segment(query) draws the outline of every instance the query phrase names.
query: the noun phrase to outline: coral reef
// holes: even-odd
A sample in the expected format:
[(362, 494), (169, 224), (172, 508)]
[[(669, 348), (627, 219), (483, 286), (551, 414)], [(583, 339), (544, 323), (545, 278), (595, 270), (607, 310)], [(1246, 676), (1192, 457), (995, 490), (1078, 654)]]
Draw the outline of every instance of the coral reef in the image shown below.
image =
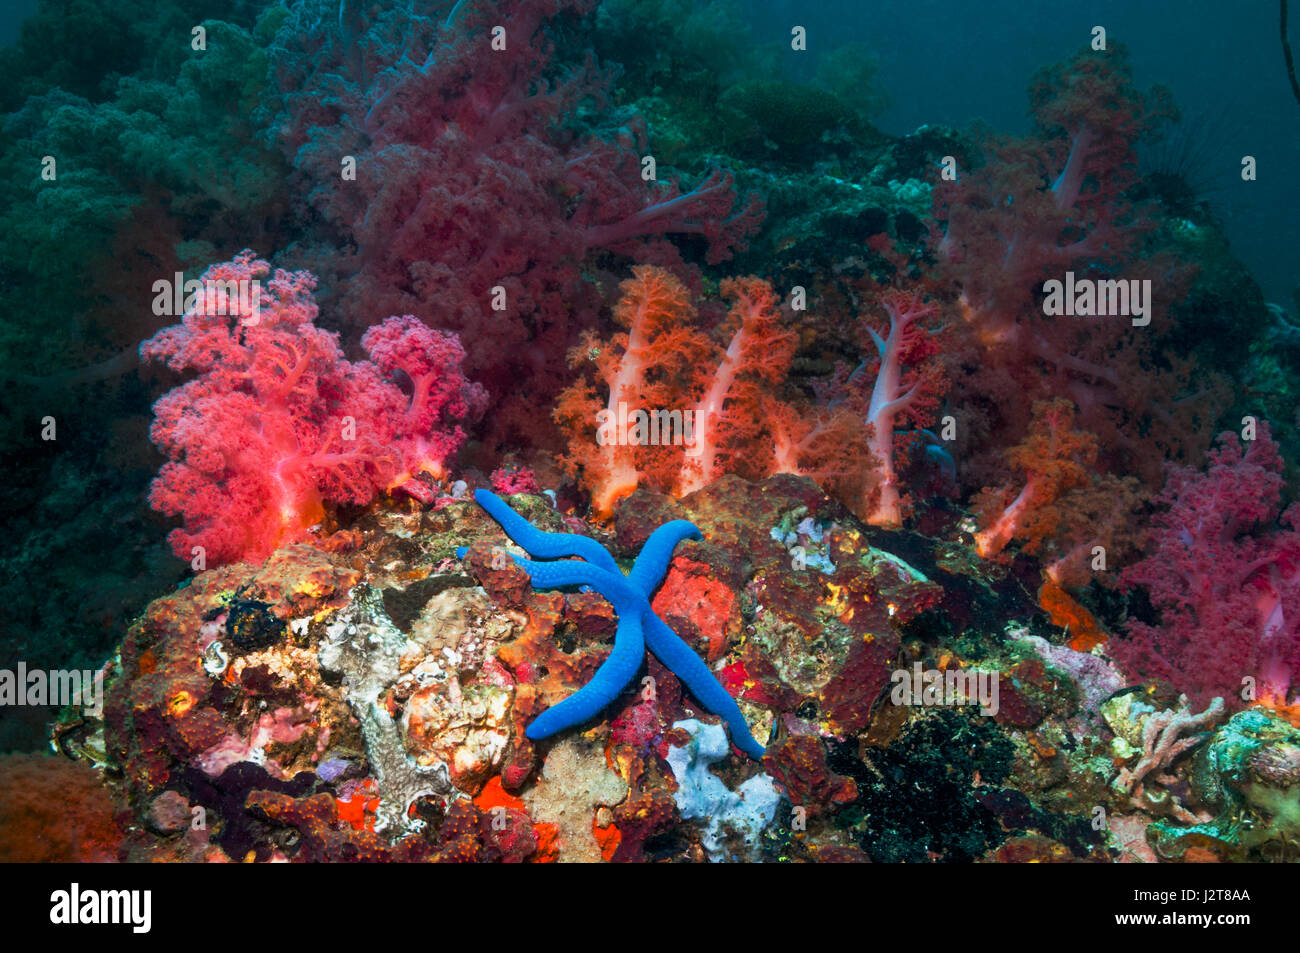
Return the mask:
[[(708, 708), (729, 724), (736, 746), (759, 759), (764, 748), (755, 741), (734, 702), (690, 648), (660, 620), (647, 601), (661, 581), (678, 541), (701, 538), (698, 528), (684, 519), (665, 523), (650, 535), (625, 578), (611, 556), (582, 535), (543, 534), (518, 517), (499, 497), (481, 489), (475, 498), (530, 555), (548, 557), (580, 556), (578, 560), (562, 559), (545, 563), (515, 558), (535, 587), (548, 588), (576, 585), (588, 586), (611, 603), (619, 617), (613, 650), (587, 685), (560, 704), (550, 708), (529, 725), (526, 736), (535, 741), (584, 722), (609, 705), (635, 675), (647, 646)], [(468, 549), (457, 550), (462, 558)]]
[[(1102, 708), (1102, 715), (1116, 734), (1116, 742), (1136, 751), (1139, 756), (1135, 766), (1122, 768), (1113, 783), (1114, 787), (1130, 796), (1135, 806), (1153, 812), (1165, 801), (1169, 802), (1168, 810), (1179, 820), (1194, 823), (1201, 820), (1173, 800), (1167, 792), (1161, 795), (1147, 790), (1145, 781), (1152, 772), (1168, 768), (1175, 759), (1202, 741), (1205, 737), (1188, 734), (1212, 725), (1223, 715), (1224, 707), (1222, 698), (1214, 698), (1205, 712), (1195, 713), (1189, 710), (1186, 696), (1180, 696), (1177, 708), (1157, 712), (1133, 700), (1134, 696), (1130, 694), (1117, 699), (1111, 704)], [(1170, 777), (1166, 775), (1155, 775), (1155, 780), (1159, 781)]]
[[(8, 50), (0, 167), (0, 303), (20, 319), (0, 327), (0, 511), (11, 543), (1, 555), (0, 747), (44, 751), (0, 757), (0, 860), (156, 862), (1169, 862), (1295, 860), (1300, 839), (1300, 510), (1293, 504), (1300, 321), (1265, 299), (1197, 190), (1144, 153), (1178, 116), (1165, 89), (1139, 90), (1126, 47), (1104, 40), (1038, 72), (1029, 83), (1030, 131), (1015, 137), (929, 124), (898, 137), (871, 124), (886, 102), (875, 51), (846, 31), (828, 48), (795, 30), (776, 44), (736, 0), (239, 0), (208, 21), (191, 1), (43, 0)], [(74, 666), (104, 677), (103, 711), (25, 692), (21, 672)]]
[[(462, 860), (715, 860), (957, 859), (1041, 851), (1079, 860), (1104, 856), (1075, 791), (1128, 807), (1129, 794), (1112, 790), (1120, 769), (1086, 741), (1073, 699), (1111, 690), (1094, 656), (1061, 646), (1065, 632), (1042, 627), (1032, 589), (954, 559), (950, 548), (971, 543), (955, 526), (947, 542), (867, 526), (805, 478), (784, 475), (755, 484), (727, 476), (681, 501), (640, 488), (615, 513), (611, 532), (562, 516), (544, 496), (515, 495), (508, 504), (482, 492), (491, 514), (470, 501), (377, 503), (345, 530), (278, 550), (261, 567), (241, 562), (201, 572), (190, 585), (154, 603), (133, 628), (111, 673), (100, 764), (120, 766), (125, 784), (109, 788), (116, 803), (141, 819), (117, 847), (125, 859)], [(723, 725), (704, 721), (710, 697), (642, 649), (632, 664), (648, 676), (608, 695), (578, 723), (543, 741), (533, 725), (594, 681), (622, 637), (623, 595), (607, 605), (596, 571), (608, 562), (629, 585), (665, 574), (687, 593), (699, 565), (707, 566), (729, 598), (672, 598), (664, 612), (696, 646), (681, 646), (732, 695), (745, 721), (774, 739), (759, 765), (728, 747)], [(890, 684), (916, 664), (957, 673), (1002, 672), (997, 718), (894, 700)], [(1009, 640), (992, 655), (973, 648), (970, 632), (997, 633), (1008, 614), (1026, 619), (1042, 643)], [(563, 582), (596, 584), (597, 591), (537, 590), (528, 576), (540, 567), (569, 567)], [(689, 519), (704, 539), (662, 547), (660, 527)], [(825, 566), (792, 557), (789, 546), (817, 535), (826, 547)], [(498, 526), (552, 563), (496, 557), (506, 540)], [(74, 741), (97, 729), (91, 723), (66, 735), (65, 751), (89, 750)], [(963, 766), (940, 784), (935, 763)], [(205, 826), (184, 823), (197, 808)]]
[(1171, 821), (1156, 821), (1148, 835), (1157, 853), (1164, 858), (1191, 860), (1198, 850), (1209, 859), (1294, 861), (1296, 854), (1300, 817), (1296, 783), (1300, 775), (1300, 730), (1266, 710), (1255, 709), (1238, 713), (1210, 739), (1200, 754), (1192, 777), (1202, 798), (1219, 813), (1211, 820), (1183, 827)]

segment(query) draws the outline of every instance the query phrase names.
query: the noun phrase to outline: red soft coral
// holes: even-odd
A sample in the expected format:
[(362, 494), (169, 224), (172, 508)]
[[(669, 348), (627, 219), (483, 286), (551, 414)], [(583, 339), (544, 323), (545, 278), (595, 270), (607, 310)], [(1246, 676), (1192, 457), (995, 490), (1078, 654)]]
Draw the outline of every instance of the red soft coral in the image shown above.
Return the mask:
[(541, 493), (541, 489), (533, 469), (509, 466), (497, 469), (491, 474), (490, 479), (493, 491), (502, 496), (508, 496), (522, 493), (535, 494)]
[[(1081, 426), (1100, 437), (1100, 465), (1111, 472), (1136, 475), (1150, 486), (1158, 486), (1163, 455), (1150, 453), (1153, 438), (1171, 458), (1194, 458), (1209, 444), (1219, 400), (1217, 378), (1170, 354), (1160, 336), (1170, 333), (1170, 303), (1183, 297), (1194, 268), (1170, 252), (1152, 253), (1154, 218), (1127, 197), (1137, 169), (1136, 143), (1171, 113), (1168, 101), (1159, 90), (1143, 92), (1136, 87), (1122, 46), (1103, 52), (1087, 50), (1038, 74), (1030, 89), (1036, 133), (1019, 139), (984, 139), (982, 160), (967, 163), (956, 180), (935, 185), (938, 271), (959, 293), (957, 310), (963, 319), (951, 350), (962, 477), (986, 484), (997, 479), (1002, 453), (1026, 434), (1031, 402), (1067, 395), (1076, 406)], [(1146, 327), (1135, 327), (1125, 315), (1082, 317), (1046, 314), (1041, 299), (1045, 280), (1066, 281), (1068, 271), (1092, 281), (1151, 281)]]
[(1045, 277), (1056, 277), (1076, 263), (1121, 261), (1146, 225), (1121, 196), (1136, 167), (1135, 142), (1164, 111), (1162, 98), (1142, 93), (1134, 87), (1123, 49), (1104, 54), (1084, 51), (1067, 62), (1039, 72), (1030, 88), (1039, 136), (990, 142), (991, 160), (984, 167), (938, 187), (936, 206), (944, 231), (937, 250), (945, 271), (961, 287), (963, 315), (985, 347), (1016, 349), (1060, 369), (1113, 383), (1105, 368), (1073, 353), (1073, 342), (1056, 331), (1067, 330), (1070, 323), (1043, 321), (1034, 304), (1034, 292)]
[[(155, 509), (185, 521), (168, 536), (176, 555), (213, 566), (240, 559), (262, 560), (275, 548), (300, 537), (323, 517), (325, 501), (363, 504), (396, 480), (406, 464), (446, 460), (464, 438), (450, 420), (467, 412), (482, 397), (458, 372), (459, 345), (454, 336), (430, 331), (412, 318), (391, 319), (379, 328), (373, 340), (381, 365), (343, 361), (336, 335), (315, 326), (314, 277), (308, 273), (277, 270), (264, 290), (259, 287), (270, 267), (247, 250), (228, 263), (211, 266), (203, 277), (205, 293), (196, 296), (179, 325), (169, 327), (141, 345), (141, 358), (165, 361), (175, 371), (197, 371), (199, 376), (164, 395), (156, 403), (151, 438), (170, 458), (151, 487), (150, 502)], [(412, 397), (384, 378), (381, 368), (410, 367)], [(228, 281), (259, 288), (261, 294), (237, 297), (223, 290)], [(403, 361), (390, 351), (400, 342), (413, 349)]]
[(1145, 585), (1161, 618), (1160, 625), (1132, 622), (1125, 637), (1110, 644), (1117, 661), (1134, 676), (1167, 680), (1201, 706), (1215, 695), (1239, 705), (1245, 678), (1254, 678), (1260, 700), (1286, 705), (1292, 675), (1300, 661), (1300, 540), (1294, 507), (1281, 518), (1287, 529), (1278, 528), (1282, 461), (1265, 423), (1260, 425), (1257, 437), (1244, 450), (1235, 434), (1224, 433), (1204, 472), (1171, 464), (1165, 489), (1155, 501), (1164, 508), (1154, 517), (1149, 555), (1122, 574), (1124, 583)]

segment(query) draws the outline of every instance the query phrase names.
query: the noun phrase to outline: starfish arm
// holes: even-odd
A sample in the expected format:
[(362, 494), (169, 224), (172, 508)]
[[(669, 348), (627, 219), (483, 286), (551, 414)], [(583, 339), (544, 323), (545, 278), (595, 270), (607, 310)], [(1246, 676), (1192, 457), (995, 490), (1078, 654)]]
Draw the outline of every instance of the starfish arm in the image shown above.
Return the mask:
[(621, 571), (608, 551), (594, 539), (573, 533), (550, 533), (539, 530), (508, 506), (505, 501), (489, 490), (481, 489), (475, 491), (475, 501), (495, 519), (510, 538), (531, 555), (545, 560), (569, 556), (577, 556), (592, 564), (621, 575)]
[(608, 571), (581, 560), (559, 560), (551, 562), (538, 562), (521, 558), (510, 554), (515, 563), (527, 571), (534, 588), (549, 589), (571, 586), (585, 586), (593, 589), (612, 603), (618, 615), (637, 613), (649, 607), (646, 598), (631, 588), (621, 573)]
[(639, 553), (627, 578), (633, 588), (649, 597), (660, 582), (666, 572), (677, 544), (685, 539), (702, 539), (701, 532), (695, 525), (686, 520), (673, 520), (657, 528), (649, 537)]
[(660, 619), (652, 613), (645, 617), (644, 640), (650, 651), (682, 681), (693, 696), (710, 711), (723, 719), (729, 728), (733, 744), (757, 760), (763, 757), (765, 748), (755, 740), (735, 701), (696, 653)]
[(531, 740), (541, 740), (566, 729), (588, 721), (613, 702), (635, 676), (644, 659), (644, 642), (640, 615), (635, 612), (620, 616), (613, 650), (589, 681), (575, 693), (543, 712), (529, 724), (525, 734)]

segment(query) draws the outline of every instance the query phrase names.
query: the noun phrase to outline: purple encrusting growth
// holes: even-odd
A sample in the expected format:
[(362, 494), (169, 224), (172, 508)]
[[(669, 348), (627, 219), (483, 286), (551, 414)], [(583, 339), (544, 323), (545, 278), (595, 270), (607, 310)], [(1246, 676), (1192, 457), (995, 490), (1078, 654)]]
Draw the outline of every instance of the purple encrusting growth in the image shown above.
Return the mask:
[(1086, 711), (1095, 713), (1104, 699), (1127, 684), (1122, 675), (1106, 660), (1086, 652), (1080, 652), (1063, 645), (1056, 645), (1039, 636), (1023, 633), (1015, 636), (1016, 640), (1026, 643), (1048, 664), (1069, 674), (1079, 688), (1081, 705)]

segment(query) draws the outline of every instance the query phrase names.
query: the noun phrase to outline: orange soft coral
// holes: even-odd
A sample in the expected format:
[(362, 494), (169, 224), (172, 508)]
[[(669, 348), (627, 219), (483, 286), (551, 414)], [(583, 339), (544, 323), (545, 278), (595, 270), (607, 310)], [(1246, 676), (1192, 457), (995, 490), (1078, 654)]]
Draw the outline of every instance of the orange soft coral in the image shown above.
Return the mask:
[(622, 296), (614, 310), (615, 321), (628, 330), (603, 343), (589, 332), (569, 356), (570, 366), (594, 365), (596, 377), (608, 396), (602, 403), (592, 385), (583, 379), (571, 385), (561, 395), (552, 416), (570, 435), (569, 452), (562, 462), (569, 474), (581, 473), (592, 495), (592, 507), (597, 518), (608, 519), (616, 502), (636, 489), (640, 478), (638, 445), (627, 440), (628, 415), (638, 410), (648, 388), (662, 392), (666, 382), (647, 380), (648, 369), (669, 354), (681, 359), (708, 347), (706, 338), (692, 328), (696, 312), (686, 287), (667, 270), (652, 266), (636, 266), (633, 278), (620, 283)]
[(1047, 554), (1052, 560), (1043, 568), (1047, 579), (1060, 586), (1083, 586), (1094, 580), (1104, 583), (1116, 581), (1114, 571), (1124, 554), (1139, 550), (1145, 538), (1140, 515), (1149, 497), (1139, 480), (1133, 476), (1119, 477), (1112, 474), (1104, 474), (1094, 478), (1085, 486), (1065, 494), (1054, 506), (1060, 513), (1058, 530), (1054, 533)]
[(864, 425), (865, 402), (858, 393), (849, 393), (845, 398), (829, 406), (799, 406), (772, 400), (764, 411), (774, 441), (771, 473), (787, 473), (809, 477), (842, 500), (864, 518), (876, 508), (879, 492), (880, 461), (870, 452), (873, 429), (869, 423)]
[(653, 266), (639, 266), (621, 288), (623, 295), (615, 310), (615, 319), (628, 330), (604, 342), (590, 334), (569, 356), (573, 366), (588, 365), (594, 378), (577, 381), (562, 394), (553, 417), (571, 436), (565, 468), (586, 482), (597, 518), (608, 518), (616, 502), (642, 483), (681, 496), (699, 489), (724, 472), (760, 478), (774, 473), (776, 439), (770, 426), (776, 392), (784, 383), (797, 343), (797, 335), (784, 328), (776, 296), (768, 282), (752, 277), (724, 280), (720, 290), (731, 303), (726, 317), (711, 336), (697, 324), (698, 314), (685, 287), (668, 270)]
[(768, 282), (752, 277), (725, 279), (719, 289), (732, 303), (726, 324), (733, 329), (730, 341), (710, 374), (701, 375), (702, 392), (694, 405), (695, 441), (683, 463), (675, 492), (681, 495), (696, 491), (718, 476), (724, 459), (734, 459), (754, 449), (746, 445), (762, 439), (759, 433), (765, 397), (784, 381), (794, 355), (797, 336), (782, 329), (776, 296)]
[(1067, 492), (1087, 485), (1090, 478), (1089, 469), (1096, 460), (1098, 450), (1096, 437), (1089, 432), (1074, 430), (1075, 408), (1069, 400), (1059, 399), (1033, 404), (1033, 419), (1027, 439), (1006, 453), (1007, 464), (1025, 474), (1025, 482), (1018, 494), (1012, 499), (1012, 487), (986, 488), (978, 497), (975, 505), (982, 527), (975, 537), (977, 550), (985, 558), (996, 556), (1015, 538), (1021, 539), (1029, 552), (1035, 551), (1059, 529), (1062, 511), (1053, 505)]

